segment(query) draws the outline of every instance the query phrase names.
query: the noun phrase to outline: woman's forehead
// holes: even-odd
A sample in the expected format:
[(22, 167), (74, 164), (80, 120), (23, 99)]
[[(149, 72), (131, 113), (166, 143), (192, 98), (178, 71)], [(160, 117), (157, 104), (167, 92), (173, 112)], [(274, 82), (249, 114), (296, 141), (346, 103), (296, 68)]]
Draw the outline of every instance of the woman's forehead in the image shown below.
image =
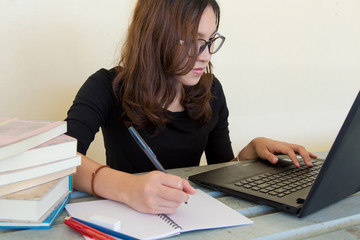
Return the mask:
[(217, 29), (216, 21), (216, 17), (212, 7), (209, 5), (204, 11), (202, 15), (199, 23), (198, 36), (201, 37), (209, 37), (216, 33)]

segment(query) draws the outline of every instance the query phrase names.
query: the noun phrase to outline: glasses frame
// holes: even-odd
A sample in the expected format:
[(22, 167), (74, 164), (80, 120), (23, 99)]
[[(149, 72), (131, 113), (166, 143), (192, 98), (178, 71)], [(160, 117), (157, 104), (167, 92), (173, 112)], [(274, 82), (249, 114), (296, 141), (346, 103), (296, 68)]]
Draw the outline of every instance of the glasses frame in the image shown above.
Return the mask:
[[(214, 54), (220, 50), (225, 40), (225, 37), (220, 34), (221, 33), (216, 32), (214, 37), (210, 39), (207, 41), (203, 39), (197, 39), (205, 42), (205, 44), (201, 45), (199, 48), (199, 50), (198, 55), (202, 54), (206, 48), (207, 47), (210, 54)], [(215, 40), (216, 41), (218, 39), (222, 39), (221, 43), (220, 44), (217, 49), (213, 52), (212, 53), (211, 46)]]

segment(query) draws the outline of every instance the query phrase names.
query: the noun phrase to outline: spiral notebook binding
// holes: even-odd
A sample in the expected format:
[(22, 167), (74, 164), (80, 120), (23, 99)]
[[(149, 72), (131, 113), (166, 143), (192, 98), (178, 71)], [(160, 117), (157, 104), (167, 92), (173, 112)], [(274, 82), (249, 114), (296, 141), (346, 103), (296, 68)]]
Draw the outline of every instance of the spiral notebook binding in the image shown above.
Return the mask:
[(168, 216), (164, 214), (158, 214), (159, 217), (168, 224), (175, 229), (182, 229), (181, 227)]

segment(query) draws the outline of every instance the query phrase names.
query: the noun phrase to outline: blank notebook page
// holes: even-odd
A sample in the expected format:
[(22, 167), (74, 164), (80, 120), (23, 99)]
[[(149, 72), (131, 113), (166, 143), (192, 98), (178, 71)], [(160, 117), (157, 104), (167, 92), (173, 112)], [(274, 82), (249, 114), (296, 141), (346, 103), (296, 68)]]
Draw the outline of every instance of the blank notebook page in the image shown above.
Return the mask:
[(252, 221), (236, 211), (221, 202), (198, 189), (196, 195), (189, 195), (189, 200), (187, 204), (182, 204), (179, 208), (177, 212), (168, 216), (182, 228), (182, 232), (203, 229), (207, 229), (225, 227), (249, 224), (253, 223)]
[[(167, 215), (156, 215), (140, 213), (136, 211), (124, 204), (109, 200), (98, 200), (86, 202), (73, 203), (66, 205), (66, 210), (70, 216), (72, 216), (87, 221), (94, 215), (98, 215), (119, 220), (121, 221), (121, 227), (120, 232), (133, 237), (143, 239), (156, 239), (168, 237), (188, 231), (215, 228), (252, 224), (252, 221), (209, 195), (198, 189), (195, 195), (191, 195), (187, 204), (182, 204), (175, 214)], [(176, 223), (171, 225), (171, 220)]]

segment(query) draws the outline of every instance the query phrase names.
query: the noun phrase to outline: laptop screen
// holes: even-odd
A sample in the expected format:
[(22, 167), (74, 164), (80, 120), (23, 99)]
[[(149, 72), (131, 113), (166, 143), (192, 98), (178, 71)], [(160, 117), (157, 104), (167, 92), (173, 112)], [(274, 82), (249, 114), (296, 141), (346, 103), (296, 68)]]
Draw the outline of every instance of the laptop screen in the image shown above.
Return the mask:
[(331, 148), (323, 166), (313, 186), (310, 191), (306, 200), (299, 214), (299, 217), (306, 215), (317, 210), (340, 200), (360, 190), (360, 125), (360, 92), (359, 92), (356, 99)]

